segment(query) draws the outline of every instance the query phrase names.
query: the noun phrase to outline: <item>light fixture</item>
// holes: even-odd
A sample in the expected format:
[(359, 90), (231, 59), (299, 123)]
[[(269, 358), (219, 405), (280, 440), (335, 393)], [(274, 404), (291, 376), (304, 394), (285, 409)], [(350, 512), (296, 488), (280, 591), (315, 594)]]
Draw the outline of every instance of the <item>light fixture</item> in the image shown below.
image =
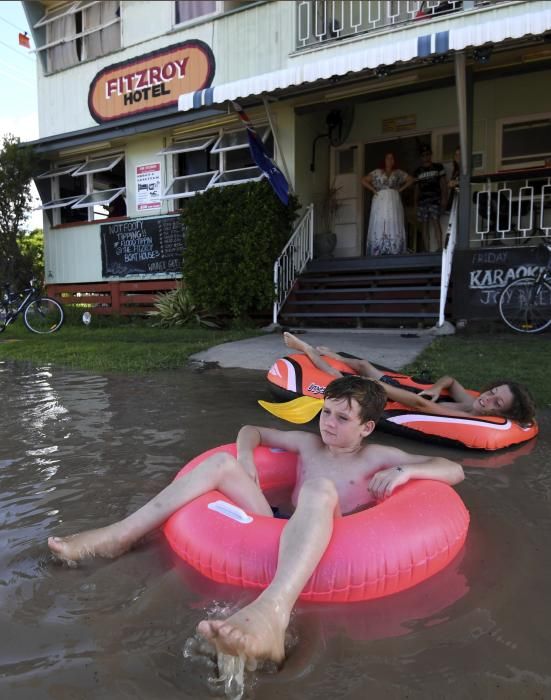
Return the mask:
[(383, 78), (388, 77), (391, 73), (392, 70), (390, 66), (383, 65), (379, 65), (374, 71), (375, 75), (379, 78)]
[(492, 54), (492, 47), (491, 46), (487, 47), (478, 47), (473, 50), (473, 56), (474, 60), (478, 63), (485, 64), (489, 62)]

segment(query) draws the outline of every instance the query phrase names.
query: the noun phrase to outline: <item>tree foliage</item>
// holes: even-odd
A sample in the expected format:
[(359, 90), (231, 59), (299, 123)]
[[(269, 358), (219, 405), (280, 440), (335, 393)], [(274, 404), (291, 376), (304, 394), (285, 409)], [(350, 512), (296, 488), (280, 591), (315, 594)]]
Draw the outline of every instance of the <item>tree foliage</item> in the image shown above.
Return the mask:
[(44, 246), (43, 233), (42, 229), (35, 229), (30, 232), (24, 233), (19, 240), (20, 263), (17, 269), (17, 277), (20, 282), (27, 282), (33, 278), (43, 283), (44, 279)]
[(21, 240), (25, 234), (22, 228), (30, 213), (31, 201), (30, 185), (32, 169), (32, 154), (31, 150), (20, 145), (20, 139), (11, 135), (5, 135), (2, 139), (0, 151), (0, 281), (17, 284), (23, 281), (23, 272), (22, 268), (23, 256), (20, 244)]
[(210, 189), (185, 201), (183, 218), (186, 240), (184, 256), (183, 278), (193, 300), (198, 306), (212, 313), (224, 313), (236, 318), (268, 310), (274, 298), (273, 275), (273, 264), (290, 236), (298, 205), (294, 197), (286, 208), (282, 205), (267, 182), (263, 181)]

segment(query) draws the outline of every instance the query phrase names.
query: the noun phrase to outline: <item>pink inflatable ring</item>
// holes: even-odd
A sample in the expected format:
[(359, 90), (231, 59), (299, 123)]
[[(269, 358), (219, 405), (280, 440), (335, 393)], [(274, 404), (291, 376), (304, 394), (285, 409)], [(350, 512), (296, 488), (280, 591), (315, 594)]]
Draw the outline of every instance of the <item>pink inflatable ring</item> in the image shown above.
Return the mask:
[[(300, 596), (302, 600), (321, 602), (350, 602), (371, 599), (392, 594), (414, 586), (442, 570), (460, 551), (465, 541), (469, 522), (469, 514), (457, 492), (448, 485), (436, 481), (416, 480), (399, 487), (391, 497), (371, 508), (336, 520), (330, 544)], [(164, 532), (173, 550), (186, 562), (210, 579), (243, 587), (265, 588), (273, 578), (276, 568), (279, 540), (286, 521), (244, 512), (219, 492), (213, 490), (181, 508), (165, 522)], [(259, 446), (254, 455), (262, 490), (294, 485), (297, 454)], [(176, 478), (195, 467), (209, 455), (224, 451), (236, 456), (235, 443), (214, 448), (193, 459), (179, 472)]]

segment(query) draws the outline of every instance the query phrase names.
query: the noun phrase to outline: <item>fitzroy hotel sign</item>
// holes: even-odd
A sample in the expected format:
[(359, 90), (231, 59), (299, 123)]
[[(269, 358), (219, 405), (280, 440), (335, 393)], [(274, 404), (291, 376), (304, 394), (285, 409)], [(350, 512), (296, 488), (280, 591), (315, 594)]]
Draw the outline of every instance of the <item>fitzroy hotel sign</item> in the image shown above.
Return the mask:
[(99, 124), (150, 111), (166, 108), (177, 104), (179, 95), (209, 87), (213, 79), (215, 67), (214, 57), (209, 46), (200, 40), (190, 40), (161, 49), (105, 68), (96, 75), (90, 86), (88, 100), (90, 113)]

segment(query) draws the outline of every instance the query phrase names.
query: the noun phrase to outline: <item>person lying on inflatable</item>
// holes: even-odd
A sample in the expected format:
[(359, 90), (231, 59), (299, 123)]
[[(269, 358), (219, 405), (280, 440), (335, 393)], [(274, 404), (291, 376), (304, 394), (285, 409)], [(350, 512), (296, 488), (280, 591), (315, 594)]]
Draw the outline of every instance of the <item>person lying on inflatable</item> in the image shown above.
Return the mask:
[(349, 376), (332, 381), (326, 389), (320, 420), (320, 435), (301, 431), (285, 431), (245, 425), (237, 436), (237, 459), (224, 452), (213, 454), (194, 469), (174, 481), (144, 506), (123, 520), (106, 527), (66, 537), (50, 537), (47, 544), (57, 557), (70, 562), (93, 556), (116, 558), (187, 503), (215, 488), (245, 511), (272, 517), (272, 510), (259, 486), (253, 451), (259, 444), (298, 453), (296, 485), (293, 494), (294, 513), (286, 524), (281, 537), (276, 572), (271, 582), (256, 600), (225, 620), (204, 620), (198, 624), (198, 633), (215, 646), (217, 653), (244, 657), (249, 668), (254, 668), (257, 660), (268, 659), (280, 664), (284, 657), (284, 638), (293, 606), (330, 542), (334, 518), (363, 508), (377, 500), (390, 496), (396, 488), (412, 479), (431, 479), (454, 485), (465, 478), (461, 465), (445, 458), (410, 454), (393, 447), (365, 443), (382, 411), (387, 397), (379, 383), (359, 376)]
[[(418, 410), (441, 416), (467, 417), (489, 415), (500, 416), (514, 420), (523, 425), (531, 425), (535, 419), (535, 403), (528, 389), (517, 382), (507, 380), (491, 383), (479, 396), (473, 396), (454, 378), (450, 376), (441, 377), (429, 388), (417, 393), (401, 388), (399, 382), (375, 367), (368, 360), (344, 357), (324, 346), (314, 347), (290, 333), (284, 332), (284, 341), (287, 347), (303, 352), (317, 368), (335, 377), (340, 377), (344, 375), (324, 360), (322, 355), (344, 361), (358, 375), (377, 380), (381, 382), (389, 399)], [(452, 400), (435, 405), (443, 390), (447, 390)]]

